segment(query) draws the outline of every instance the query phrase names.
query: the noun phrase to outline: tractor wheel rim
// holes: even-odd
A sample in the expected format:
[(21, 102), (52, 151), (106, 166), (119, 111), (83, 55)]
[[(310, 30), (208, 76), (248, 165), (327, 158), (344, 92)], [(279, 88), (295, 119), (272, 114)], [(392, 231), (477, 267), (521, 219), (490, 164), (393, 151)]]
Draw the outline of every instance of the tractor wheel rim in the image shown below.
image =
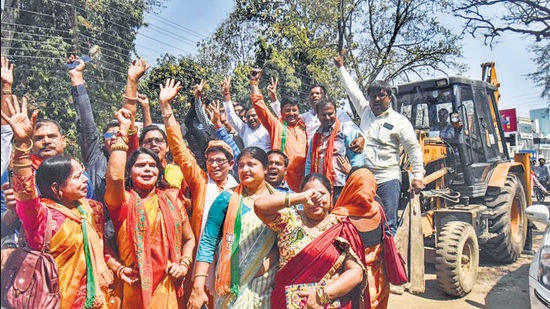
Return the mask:
[(522, 215), (521, 214), (521, 203), (520, 205), (519, 200), (517, 197), (513, 199), (510, 211), (510, 224), (511, 234), (512, 240), (516, 243), (520, 242), (521, 240)]

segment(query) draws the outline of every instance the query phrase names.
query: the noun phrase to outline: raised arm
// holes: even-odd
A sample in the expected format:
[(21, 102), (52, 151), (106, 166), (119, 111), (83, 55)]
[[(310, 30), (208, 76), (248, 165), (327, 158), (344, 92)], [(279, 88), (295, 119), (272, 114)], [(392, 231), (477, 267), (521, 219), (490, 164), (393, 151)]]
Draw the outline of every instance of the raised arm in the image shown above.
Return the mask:
[(345, 49), (340, 54), (334, 57), (334, 62), (338, 70), (339, 77), (345, 90), (353, 104), (360, 118), (366, 109), (370, 109), (369, 104), (355, 80), (351, 76), (344, 66)]
[(104, 200), (108, 209), (116, 209), (122, 205), (126, 199), (125, 188), (125, 166), (127, 161), (128, 141), (128, 132), (132, 123), (131, 118), (131, 112), (126, 109), (121, 109), (115, 113), (115, 117), (119, 123), (119, 132), (115, 143), (111, 147), (112, 151), (108, 163), (106, 173), (106, 190)]
[(223, 105), (225, 109), (229, 123), (234, 127), (238, 134), (242, 134), (243, 130), (246, 125), (235, 111), (234, 106), (231, 100), (230, 90), (230, 86), (231, 78), (229, 77), (225, 77), (221, 84), (221, 89), (224, 96), (224, 100)]
[(134, 59), (131, 64), (128, 70), (127, 84), (125, 90), (123, 108), (131, 112), (132, 128), (135, 121), (135, 117), (137, 112), (136, 104), (138, 99), (138, 94), (137, 90), (138, 86), (138, 82), (141, 77), (151, 66), (150, 64), (148, 65), (144, 59)]
[(148, 97), (144, 94), (139, 93), (138, 92), (137, 101), (141, 108), (143, 119), (143, 127), (145, 127), (149, 126), (153, 124), (151, 115), (150, 111), (150, 107)]
[[(221, 140), (225, 142), (232, 148), (233, 154), (235, 158), (240, 154), (240, 150), (238, 146), (233, 138), (228, 132), (224, 125), (222, 124), (221, 119), (221, 104), (218, 99), (209, 106), (209, 110), (211, 111), (212, 117), (212, 121), (216, 128), (216, 137)], [(233, 164), (233, 170), (235, 173), (235, 175), (238, 175), (238, 164)]]
[(79, 58), (72, 55), (70, 56), (68, 61), (70, 62), (75, 61), (79, 63), (78, 66), (73, 69), (68, 71), (71, 81), (72, 90), (71, 88), (73, 100), (79, 119), (77, 123), (77, 129), (79, 137), (79, 142), (84, 166), (90, 171), (94, 167), (90, 166), (99, 159), (103, 154), (101, 148), (101, 144), (99, 132), (96, 125), (92, 111), (91, 103), (85, 87), (85, 81), (83, 77), (85, 67), (85, 63)]
[(313, 188), (301, 193), (287, 193), (284, 195), (274, 195), (264, 196), (257, 199), (254, 204), (254, 209), (256, 214), (265, 224), (269, 224), (277, 218), (280, 210), (296, 205), (302, 204), (309, 205), (313, 205), (320, 200), (324, 193)]
[(15, 150), (12, 167), (13, 167), (14, 183), (13, 185), (17, 201), (23, 201), (35, 199), (38, 195), (34, 183), (34, 177), (31, 165), (30, 152), (33, 144), (31, 138), (36, 120), (39, 112), (35, 111), (29, 120), (27, 109), (28, 104), (27, 100), (24, 96), (20, 105), (16, 95), (13, 95), (11, 101), (7, 104), (10, 111), (11, 116), (1, 111), (1, 116), (3, 120), (10, 125), (14, 134), (15, 140), (14, 148)]
[(215, 129), (214, 125), (210, 121), (202, 102), (201, 97), (202, 97), (204, 88), (207, 82), (201, 79), (201, 83), (194, 86), (194, 106), (197, 117), (200, 123), (201, 123), (211, 136), (215, 136)]
[[(10, 62), (6, 57), (1, 57), (1, 79), (2, 83), (1, 106), (1, 110), (6, 116), (11, 117), (9, 105), (11, 101), (13, 78), (14, 64)], [(7, 170), (12, 149), (12, 144), (11, 142), (13, 135), (11, 127), (3, 117), (1, 120), (1, 175)]]
[(278, 118), (271, 113), (268, 108), (263, 99), (263, 97), (259, 89), (258, 84), (262, 73), (262, 69), (253, 69), (250, 74), (250, 80), (251, 98), (252, 104), (256, 112), (261, 123), (271, 134), (272, 130), (278, 123)]
[(165, 126), (168, 139), (168, 143), (170, 150), (173, 154), (174, 160), (179, 166), (186, 180), (189, 184), (191, 188), (195, 188), (198, 184), (199, 180), (203, 177), (204, 173), (198, 164), (194, 156), (185, 143), (183, 139), (181, 130), (178, 123), (175, 118), (170, 104), (182, 87), (180, 83), (172, 79), (167, 79), (164, 85), (160, 86), (159, 102), (162, 115)]

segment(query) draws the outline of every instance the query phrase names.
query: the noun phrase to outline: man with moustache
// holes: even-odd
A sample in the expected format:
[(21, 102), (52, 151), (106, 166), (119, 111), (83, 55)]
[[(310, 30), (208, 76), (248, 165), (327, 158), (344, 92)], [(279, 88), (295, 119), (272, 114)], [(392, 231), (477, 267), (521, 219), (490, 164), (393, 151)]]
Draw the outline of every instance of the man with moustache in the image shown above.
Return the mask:
[(402, 147), (405, 151), (412, 166), (412, 177), (411, 184), (413, 193), (418, 193), (424, 188), (423, 177), (424, 172), (421, 148), (411, 123), (406, 117), (390, 108), (393, 96), (391, 85), (387, 81), (377, 80), (371, 83), (367, 90), (368, 102), (356, 82), (347, 71), (344, 65), (343, 53), (333, 58), (338, 69), (340, 79), (350, 99), (361, 118), (360, 128), (366, 140), (364, 151), (366, 167), (375, 175), (378, 186), (377, 195), (381, 198), (391, 232), (395, 235), (398, 225), (397, 211), (399, 203), (401, 183), (400, 156)]
[(265, 180), (270, 184), (276, 189), (281, 192), (286, 193), (293, 193), (284, 179), (286, 175), (289, 163), (289, 159), (284, 153), (279, 150), (272, 150), (267, 153), (268, 157), (268, 168)]

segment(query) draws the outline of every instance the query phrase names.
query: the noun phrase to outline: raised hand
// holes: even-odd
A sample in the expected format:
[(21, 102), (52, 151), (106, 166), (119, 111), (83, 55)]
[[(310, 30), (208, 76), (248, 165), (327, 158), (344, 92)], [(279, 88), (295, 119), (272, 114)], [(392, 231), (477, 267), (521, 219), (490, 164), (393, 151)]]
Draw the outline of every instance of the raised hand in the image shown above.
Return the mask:
[(208, 108), (209, 108), (212, 114), (211, 119), (212, 122), (215, 126), (217, 128), (221, 127), (223, 124), (221, 120), (221, 104), (219, 100), (215, 100), (210, 104)]
[(70, 55), (67, 61), (67, 63), (71, 63), (75, 61), (78, 62), (78, 66), (68, 71), (73, 86), (78, 85), (84, 83), (83, 74), (83, 73), (85, 69), (85, 62), (78, 57), (79, 56)]
[(1, 57), (1, 79), (3, 84), (6, 84), (11, 86), (13, 83), (13, 78), (14, 64), (9, 61), (6, 57)]
[(260, 78), (262, 74), (262, 69), (254, 68), (256, 69), (252, 69), (249, 77), (251, 81), (258, 81)]
[(132, 113), (129, 109), (122, 108), (116, 112), (115, 113), (115, 118), (117, 119), (121, 133), (126, 134), (127, 134), (128, 130), (129, 130), (132, 123), (131, 116), (132, 118)]
[(278, 78), (275, 78), (271, 77), (271, 83), (267, 88), (269, 96), (272, 102), (277, 101), (277, 92)]
[(38, 111), (34, 111), (30, 119), (29, 120), (27, 108), (28, 104), (27, 100), (24, 96), (20, 105), (17, 98), (14, 94), (10, 103), (8, 99), (3, 103), (7, 105), (9, 110), (10, 115), (1, 110), (1, 117), (11, 126), (15, 139), (19, 141), (26, 141), (30, 140), (33, 133), (34, 128), (38, 115)]
[(204, 88), (207, 83), (206, 81), (201, 79), (201, 80), (200, 84), (196, 84), (193, 88), (194, 90), (194, 96), (195, 98), (199, 98), (202, 94)]
[(162, 104), (169, 104), (181, 90), (182, 89), (181, 82), (174, 79), (167, 79), (164, 86), (162, 84), (160, 85), (159, 102)]
[(344, 50), (343, 48), (338, 55), (333, 58), (335, 64), (337, 68), (344, 66), (344, 59), (346, 52), (345, 48)]
[(230, 89), (231, 77), (227, 76), (229, 77), (224, 77), (224, 80), (221, 82), (221, 86), (222, 94), (228, 94), (230, 93)]
[[(138, 105), (139, 103), (142, 108), (145, 107), (149, 107), (149, 102), (148, 98), (145, 94), (139, 93), (138, 94), (137, 98)], [(162, 88), (162, 85), (161, 86)]]
[(147, 62), (143, 59), (134, 59), (131, 64), (128, 70), (128, 78), (133, 81), (138, 81), (141, 77), (151, 66), (152, 65), (145, 63)]

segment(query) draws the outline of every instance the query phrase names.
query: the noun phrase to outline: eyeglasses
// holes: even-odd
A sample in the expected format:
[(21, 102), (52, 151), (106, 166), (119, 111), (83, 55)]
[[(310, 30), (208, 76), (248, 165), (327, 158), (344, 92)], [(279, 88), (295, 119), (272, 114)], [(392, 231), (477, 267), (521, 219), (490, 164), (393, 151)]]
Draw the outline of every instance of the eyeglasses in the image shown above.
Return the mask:
[(164, 138), (160, 138), (154, 137), (156, 138), (151, 138), (143, 140), (143, 145), (148, 145), (153, 144), (153, 142), (158, 145), (161, 145), (166, 143), (166, 140)]
[(380, 93), (376, 94), (371, 94), (370, 97), (374, 99), (378, 98), (378, 99), (382, 100), (386, 98), (387, 96), (388, 98), (388, 95), (384, 93)]
[(104, 133), (103, 137), (104, 137), (105, 140), (109, 140), (115, 138), (116, 138), (117, 132), (115, 131), (113, 132), (108, 132)]
[(212, 166), (215, 163), (220, 166), (224, 164), (229, 161), (227, 159), (223, 159), (219, 158), (217, 159), (207, 159), (206, 162), (207, 164)]

